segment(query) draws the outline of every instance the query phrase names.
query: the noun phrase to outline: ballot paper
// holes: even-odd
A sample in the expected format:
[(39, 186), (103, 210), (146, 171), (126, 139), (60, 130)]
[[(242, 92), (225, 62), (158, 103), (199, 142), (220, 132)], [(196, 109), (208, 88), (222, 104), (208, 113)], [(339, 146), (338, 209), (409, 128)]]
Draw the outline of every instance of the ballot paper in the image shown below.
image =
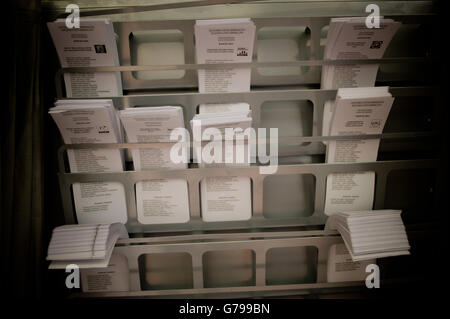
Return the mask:
[[(136, 184), (137, 217), (139, 222), (143, 224), (183, 223), (189, 221), (189, 209), (187, 181), (183, 179), (159, 179), (157, 180), (141, 181)], [(170, 142), (170, 135), (173, 130), (179, 128), (184, 128), (184, 121), (182, 108), (178, 106), (163, 106), (161, 107), (142, 107), (130, 108), (120, 111), (120, 117), (125, 130), (128, 141), (134, 143), (147, 143)], [(170, 157), (172, 145), (166, 147), (158, 148), (133, 149), (132, 153), (135, 170), (164, 169), (187, 169), (187, 157), (183, 162), (175, 163)]]
[[(244, 139), (242, 133), (245, 128), (251, 127), (251, 110), (230, 105), (221, 109), (236, 110), (213, 113), (205, 113), (197, 114), (191, 122), (192, 130), (195, 131), (195, 125), (201, 125), (201, 137), (203, 141), (200, 148), (194, 142), (194, 160), (199, 163), (199, 167), (217, 167), (250, 166), (248, 140)], [(203, 220), (207, 222), (220, 221), (230, 221), (247, 220), (251, 218), (252, 211), (251, 206), (251, 183), (250, 178), (238, 176), (226, 176), (222, 177), (208, 177), (203, 179), (200, 183), (202, 216)], [(203, 134), (207, 128), (217, 128), (219, 135), (225, 139), (222, 144), (222, 139), (216, 140), (215, 134)], [(226, 137), (225, 128), (230, 128), (237, 129), (235, 137), (231, 136)], [(208, 162), (203, 158), (205, 153), (214, 154), (213, 162)], [(196, 135), (194, 132), (194, 140)]]
[[(118, 120), (111, 100), (60, 100), (48, 111), (55, 121), (66, 144), (95, 143), (117, 143), (122, 141), (118, 124)], [(112, 223), (116, 222), (127, 223), (127, 214), (124, 187), (120, 182), (98, 182), (96, 183), (76, 183), (72, 185), (75, 207), (78, 223), (82, 224), (99, 223)], [(118, 149), (71, 149), (67, 151), (71, 173), (102, 172), (112, 172), (123, 171), (124, 165), (123, 152)]]
[[(116, 66), (120, 66), (112, 20), (108, 19), (100, 18), (80, 18), (80, 28), (67, 28), (65, 19), (59, 19), (53, 22), (48, 22), (48, 27), (59, 57), (60, 63), (63, 68), (70, 67), (87, 67)], [(66, 86), (67, 97), (105, 97), (118, 96), (122, 95), (122, 85), (120, 72), (99, 72), (95, 73), (65, 73), (64, 78)]]
[[(349, 135), (381, 134), (390, 111), (394, 99), (388, 91), (388, 87), (372, 87), (368, 88), (353, 88), (339, 89), (337, 95), (333, 114), (331, 118), (330, 131), (330, 136)], [(329, 215), (344, 211), (372, 209), (374, 196), (375, 178), (375, 172), (358, 172), (356, 173), (338, 173), (330, 174), (327, 178), (325, 213)], [(329, 141), (327, 146), (326, 163), (348, 163), (376, 161), (379, 147), (379, 139), (368, 139), (364, 140), (343, 140)]]
[[(387, 87), (370, 87), (366, 88), (344, 88), (338, 90), (333, 113), (330, 125), (330, 136), (349, 135), (381, 134), (387, 119), (394, 100)], [(366, 140), (351, 140), (329, 141), (327, 149), (327, 163), (356, 162), (363, 162), (376, 161), (379, 143), (379, 139), (368, 139)]]
[[(243, 18), (241, 19), (203, 20), (197, 20), (195, 26), (196, 58), (198, 64), (231, 63), (248, 63), (252, 61), (253, 50), (256, 26), (249, 18)], [(245, 92), (250, 90), (251, 68), (229, 68), (225, 69), (198, 70), (199, 88), (199, 93), (216, 93), (239, 92)]]
[[(349, 18), (332, 18), (329, 27), (324, 54), (324, 59), (328, 60), (355, 59), (379, 59), (383, 57), (385, 51), (401, 24), (402, 23), (388, 19), (380, 18), (380, 28), (367, 28), (366, 23), (366, 17), (353, 17)], [(374, 86), (379, 64), (363, 64), (361, 65), (335, 65), (323, 66), (321, 83), (323, 89), (330, 89), (346, 87), (365, 87)]]
[(396, 210), (370, 210), (366, 211), (362, 211), (340, 212), (328, 218), (325, 229), (330, 230), (338, 230), (341, 235), (353, 261), (370, 260), (374, 258), (379, 258), (392, 256), (405, 255), (409, 254), (410, 247), (403, 222), (400, 215), (402, 211)]
[(363, 210), (372, 209), (374, 197), (375, 177), (375, 172), (358, 172), (356, 173), (335, 173), (328, 175), (327, 179), (325, 209), (325, 214), (330, 215), (344, 211)]
[(124, 255), (118, 254), (113, 252), (106, 268), (81, 269), (81, 287), (83, 292), (111, 292), (130, 291), (130, 273), (127, 259)]
[(67, 265), (74, 264), (81, 268), (102, 268), (108, 266), (112, 252), (116, 243), (119, 238), (128, 238), (128, 234), (124, 225), (120, 223), (114, 223), (112, 224), (97, 224), (75, 225), (67, 225), (56, 227), (53, 231), (49, 245), (46, 259), (52, 261), (49, 269), (65, 269)]
[(348, 250), (344, 244), (335, 244), (330, 247), (327, 262), (327, 282), (337, 282), (360, 281), (364, 281), (368, 274), (366, 271), (366, 267), (372, 264), (376, 264), (376, 259), (370, 259), (362, 261), (358, 261), (354, 262)]

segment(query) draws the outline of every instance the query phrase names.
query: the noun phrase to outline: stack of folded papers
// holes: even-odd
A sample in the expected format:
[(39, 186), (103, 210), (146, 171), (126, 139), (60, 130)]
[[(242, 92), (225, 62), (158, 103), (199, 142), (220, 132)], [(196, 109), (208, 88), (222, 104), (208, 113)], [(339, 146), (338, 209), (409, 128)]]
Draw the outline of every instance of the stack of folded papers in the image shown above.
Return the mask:
[(128, 234), (124, 225), (120, 223), (112, 224), (65, 225), (65, 226), (56, 227), (53, 231), (50, 243), (48, 249), (47, 259), (52, 261), (50, 268), (53, 269), (65, 268), (68, 264), (75, 264), (80, 268), (96, 268), (107, 267), (114, 247), (116, 242), (119, 238), (128, 238)]
[(408, 255), (410, 247), (403, 222), (400, 215), (402, 211), (396, 210), (373, 210), (371, 211), (361, 211), (343, 212), (335, 214), (329, 217), (327, 222), (326, 229), (335, 229), (339, 231), (353, 260), (356, 261), (393, 256), (404, 255)]

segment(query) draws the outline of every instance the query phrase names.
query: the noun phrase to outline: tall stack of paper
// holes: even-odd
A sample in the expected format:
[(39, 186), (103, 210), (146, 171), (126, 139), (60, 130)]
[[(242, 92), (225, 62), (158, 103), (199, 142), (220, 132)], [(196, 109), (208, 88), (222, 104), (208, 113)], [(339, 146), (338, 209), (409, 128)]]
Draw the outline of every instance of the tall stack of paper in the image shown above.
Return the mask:
[(370, 259), (409, 254), (410, 245), (409, 245), (403, 222), (400, 215), (402, 211), (396, 210), (373, 210), (369, 211), (363, 211), (341, 212), (330, 217), (327, 222), (326, 229), (335, 229), (339, 231), (349, 252), (352, 257), (353, 261), (358, 261)]
[[(242, 19), (204, 20), (197, 20), (195, 26), (196, 56), (198, 64), (231, 63), (248, 63), (252, 61), (253, 48), (256, 28), (253, 22), (250, 19), (244, 18)], [(250, 90), (251, 68), (234, 68), (232, 69), (222, 69), (198, 70), (199, 88), (199, 93), (205, 93), (245, 92)]]
[[(197, 114), (191, 122), (195, 142), (197, 128), (201, 133), (201, 146), (197, 147), (194, 142), (194, 159), (199, 163), (199, 167), (247, 166), (250, 164), (248, 142), (243, 135), (243, 131), (251, 126), (252, 119), (248, 104), (227, 105), (226, 110), (239, 109), (239, 111)], [(224, 177), (209, 177), (201, 180), (201, 199), (202, 217), (205, 222), (247, 220), (251, 218), (251, 185), (250, 178), (237, 176), (228, 176)], [(235, 129), (235, 135), (227, 135), (227, 129)], [(208, 133), (209, 128), (216, 128), (215, 132)], [(214, 106), (204, 107), (211, 110)], [(212, 159), (205, 159), (209, 154)], [(219, 109), (224, 109), (222, 105)]]
[[(330, 128), (330, 136), (349, 135), (381, 134), (390, 111), (394, 99), (389, 92), (387, 87), (373, 87), (369, 88), (355, 88), (339, 89), (337, 95)], [(340, 173), (330, 174), (327, 179), (325, 213), (329, 215), (344, 211), (372, 209), (374, 194), (375, 172), (358, 172), (356, 173)], [(347, 140), (329, 141), (327, 146), (326, 161), (332, 163), (367, 162), (376, 161), (378, 152), (379, 139), (369, 139), (365, 140)]]
[[(159, 180), (144, 181), (136, 183), (137, 218), (140, 223), (146, 224), (183, 223), (189, 221), (189, 209), (187, 181), (183, 179), (157, 179)], [(182, 108), (177, 106), (165, 106), (161, 107), (143, 107), (131, 108), (120, 111), (120, 117), (129, 142), (136, 143), (147, 143), (170, 142), (170, 135), (173, 130), (179, 128), (184, 128), (184, 121)], [(135, 170), (164, 169), (187, 169), (187, 159), (177, 164), (171, 157), (172, 145), (161, 148), (132, 149), (133, 161)]]
[[(383, 57), (385, 50), (402, 23), (389, 19), (380, 19), (380, 28), (367, 28), (366, 23), (366, 17), (352, 17), (350, 18), (333, 18), (330, 23), (326, 43), (324, 55), (324, 59), (329, 60), (354, 59), (379, 59)], [(379, 64), (363, 64), (361, 65), (337, 66), (324, 66), (322, 70), (322, 88), (328, 89), (345, 87), (370, 86), (374, 85)]]
[(118, 223), (112, 224), (67, 225), (56, 227), (53, 231), (48, 250), (47, 259), (52, 261), (50, 268), (54, 269), (63, 268), (70, 264), (75, 264), (80, 268), (98, 268), (108, 266), (111, 255), (116, 242), (120, 238), (128, 238), (128, 234), (123, 224)]
[[(93, 143), (117, 143), (122, 141), (118, 124), (118, 120), (111, 100), (59, 100), (49, 111), (57, 125), (66, 144)], [(100, 182), (96, 183), (73, 183), (73, 193), (78, 223), (82, 224), (99, 223), (112, 223), (117, 222), (126, 223), (127, 219), (125, 196), (123, 184), (116, 182)], [(69, 167), (72, 173), (98, 172), (109, 172), (124, 171), (123, 153), (118, 149), (87, 149), (68, 150)]]
[[(47, 24), (59, 57), (60, 62), (62, 67), (87, 67), (116, 66), (120, 66), (113, 25), (110, 19), (98, 18), (81, 18), (79, 28), (67, 28), (65, 19), (59, 19), (54, 22), (50, 22)], [(122, 95), (122, 86), (120, 72), (100, 72), (96, 73), (65, 73), (64, 78), (66, 86), (67, 97), (105, 97), (118, 96)]]

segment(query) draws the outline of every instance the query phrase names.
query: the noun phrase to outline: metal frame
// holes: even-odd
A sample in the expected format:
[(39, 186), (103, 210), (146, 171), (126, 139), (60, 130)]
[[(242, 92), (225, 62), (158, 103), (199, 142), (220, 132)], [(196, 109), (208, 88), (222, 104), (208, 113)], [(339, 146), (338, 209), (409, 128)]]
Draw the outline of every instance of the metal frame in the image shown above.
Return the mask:
[[(128, 215), (127, 230), (133, 233), (171, 231), (187, 231), (286, 226), (311, 225), (324, 225), (327, 216), (323, 213), (325, 199), (326, 179), (329, 174), (336, 173), (367, 171), (376, 171), (375, 209), (384, 208), (385, 186), (389, 172), (395, 169), (436, 168), (437, 162), (433, 160), (396, 161), (365, 163), (280, 165), (275, 175), (300, 174), (312, 174), (315, 178), (315, 190), (314, 211), (311, 216), (292, 219), (266, 219), (263, 214), (263, 181), (268, 176), (259, 174), (259, 167), (221, 168), (193, 168), (181, 170), (167, 170), (131, 171), (108, 173), (66, 173), (64, 166), (64, 153), (67, 148), (124, 148), (153, 147), (163, 143), (152, 144), (116, 144), (66, 145), (61, 148), (59, 154), (60, 173), (59, 178), (66, 223), (75, 223), (75, 216), (71, 188), (72, 183), (115, 181), (124, 184)], [(246, 102), (251, 105), (253, 122), (253, 127), (259, 127), (261, 120), (261, 108), (264, 102), (271, 101), (310, 100), (313, 105), (313, 118), (312, 137), (286, 138), (292, 142), (299, 143), (298, 146), (290, 146), (279, 151), (281, 156), (295, 156), (309, 154), (324, 154), (325, 146), (320, 141), (359, 138), (389, 138), (393, 140), (408, 137), (416, 138), (421, 136), (432, 137), (434, 132), (414, 132), (402, 134), (387, 134), (370, 136), (326, 137), (321, 136), (324, 101), (335, 98), (336, 90), (293, 89), (289, 90), (269, 90), (227, 94), (226, 102)], [(136, 182), (159, 178), (179, 178), (187, 180), (189, 192), (190, 221), (186, 223), (148, 225), (140, 224), (137, 220), (137, 216), (134, 186)], [(214, 176), (249, 176), (252, 182), (252, 219), (245, 221), (221, 222), (204, 222), (201, 218), (199, 183), (203, 178)], [(186, 124), (189, 129), (189, 121), (196, 112), (197, 105), (204, 103), (217, 103), (224, 102), (223, 94), (177, 93), (173, 94), (153, 94), (131, 95), (112, 98), (116, 108), (120, 109), (145, 105), (182, 105)], [(436, 99), (437, 91), (433, 87), (409, 87), (407, 88), (391, 88), (390, 91), (394, 97), (407, 96), (430, 96)], [(300, 145), (308, 141), (309, 145)]]
[[(197, 105), (207, 103), (225, 103), (246, 102), (251, 106), (252, 114), (252, 126), (259, 129), (261, 122), (262, 107), (265, 102), (274, 101), (310, 101), (313, 106), (312, 131), (310, 136), (317, 137), (322, 136), (322, 124), (324, 103), (328, 100), (334, 100), (336, 95), (337, 90), (307, 89), (272, 89), (270, 90), (261, 90), (238, 93), (227, 93), (226, 98), (221, 93), (177, 93), (145, 94), (128, 95), (119, 97), (112, 97), (115, 108), (119, 110), (132, 107), (145, 106), (178, 105), (183, 108), (185, 123), (185, 127), (190, 130), (190, 121), (197, 112)], [(390, 93), (395, 97), (418, 96), (428, 96), (433, 98), (433, 104), (435, 116), (437, 119), (437, 104), (435, 100), (438, 95), (438, 89), (433, 87), (390, 87)], [(325, 150), (323, 143), (310, 143), (309, 145), (286, 147), (279, 151), (281, 156), (285, 156), (303, 154), (323, 154)]]
[[(255, 285), (258, 290), (270, 290), (274, 288), (284, 288), (266, 286), (266, 254), (269, 249), (274, 248), (297, 247), (313, 246), (317, 248), (316, 275), (316, 283), (325, 283), (326, 279), (328, 252), (331, 245), (343, 242), (339, 234), (333, 234), (327, 235), (323, 232), (316, 232), (316, 236), (302, 236), (296, 233), (283, 235), (277, 234), (268, 235), (264, 233), (250, 234), (234, 234), (235, 240), (224, 241), (218, 240), (214, 240), (216, 235), (210, 235), (210, 242), (204, 239), (197, 241), (189, 241), (189, 236), (183, 237), (183, 242), (161, 243), (145, 243), (144, 239), (136, 242), (132, 238), (125, 243), (116, 245), (114, 253), (121, 254), (127, 257), (130, 271), (130, 279), (131, 291), (137, 291), (141, 290), (138, 259), (142, 254), (159, 253), (189, 253), (192, 258), (193, 280), (193, 289), (198, 292), (212, 290), (216, 292), (223, 291), (223, 288), (204, 288), (203, 275), (203, 267), (202, 258), (204, 253), (208, 251), (240, 250), (244, 249), (251, 250), (255, 253)], [(247, 291), (250, 287), (236, 287), (233, 291), (238, 292)], [(158, 295), (164, 291), (146, 291), (153, 295)], [(292, 237), (296, 235), (300, 237)]]
[[(326, 283), (326, 264), (329, 247), (333, 244), (343, 242), (338, 234), (321, 231), (289, 231), (291, 232), (241, 234), (237, 233), (187, 235), (149, 238), (135, 238), (119, 241), (114, 251), (127, 257), (130, 269), (132, 293), (88, 293), (83, 296), (102, 297), (177, 297), (232, 296), (246, 297), (272, 295), (304, 294), (316, 291), (331, 291), (361, 287), (362, 282), (336, 283)], [(395, 170), (411, 170), (425, 168), (437, 168), (440, 164), (438, 159), (385, 161), (371, 163), (280, 165), (276, 175), (311, 174), (316, 177), (315, 208), (312, 216), (287, 220), (266, 220), (263, 215), (263, 182), (267, 175), (260, 175), (258, 167), (189, 169), (183, 170), (130, 171), (113, 173), (66, 173), (64, 166), (64, 152), (71, 148), (97, 147), (114, 148), (137, 148), (151, 145), (133, 144), (98, 145), (65, 145), (60, 149), (59, 158), (60, 168), (59, 179), (66, 223), (75, 223), (75, 217), (71, 193), (71, 184), (81, 182), (118, 181), (125, 185), (128, 216), (127, 228), (130, 232), (137, 233), (169, 231), (192, 231), (234, 229), (246, 229), (251, 231), (257, 228), (308, 225), (323, 225), (327, 217), (323, 213), (325, 195), (326, 177), (331, 173), (375, 171), (376, 179), (374, 209), (384, 208), (386, 185), (389, 173)], [(197, 65), (194, 58), (195, 54), (193, 30), (195, 20), (166, 20), (168, 21), (115, 22), (114, 27), (119, 36), (120, 67), (77, 68), (63, 68), (57, 73), (56, 82), (58, 97), (62, 98), (62, 75), (66, 72), (95, 72), (122, 71), (124, 89), (129, 91), (160, 88), (195, 88), (197, 84), (197, 69), (224, 67), (224, 65)], [(197, 105), (202, 103), (247, 102), (252, 106), (253, 126), (258, 128), (261, 121), (261, 106), (266, 101), (310, 100), (313, 104), (313, 122), (312, 137), (292, 138), (297, 143), (310, 142), (309, 145), (285, 149), (283, 155), (288, 156), (303, 154), (324, 154), (324, 147), (321, 141), (348, 138), (378, 138), (395, 140), (400, 138), (435, 137), (437, 132), (415, 132), (372, 136), (340, 137), (320, 137), (324, 102), (335, 97), (336, 90), (289, 89), (269, 90), (226, 94), (226, 102), (222, 94), (176, 93), (151, 94), (145, 93), (112, 98), (117, 109), (147, 105), (182, 105), (187, 123), (196, 112)], [(386, 63), (430, 63), (428, 58), (404, 58), (350, 61), (321, 61), (320, 30), (329, 23), (329, 17), (280, 17), (276, 18), (253, 18), (258, 32), (262, 27), (279, 26), (291, 26), (308, 27), (311, 31), (309, 61), (253, 63), (236, 65), (230, 64), (225, 67), (252, 67), (252, 86), (299, 85), (319, 84), (321, 65), (331, 64)], [(191, 220), (186, 224), (142, 225), (137, 222), (134, 184), (138, 181), (155, 178), (178, 178), (186, 178), (188, 183)], [(253, 183), (253, 215), (249, 221), (205, 223), (201, 220), (198, 183), (205, 176), (249, 176)], [(138, 258), (143, 254), (160, 252), (187, 252), (191, 254), (193, 263), (193, 289), (140, 291), (140, 284)], [(256, 263), (255, 267), (256, 285), (249, 287), (203, 288), (203, 274), (202, 255), (206, 250), (250, 249), (255, 252)], [(271, 286), (265, 285), (265, 255), (269, 248), (312, 246), (318, 247), (317, 283)], [(131, 66), (129, 33), (140, 30), (175, 29), (183, 32), (185, 64), (172, 66)], [(156, 70), (173, 70), (186, 69), (184, 78), (177, 80), (138, 80), (132, 76), (132, 71)], [(309, 66), (308, 71), (300, 76), (264, 76), (258, 73), (258, 67)], [(393, 96), (437, 96), (436, 88), (427, 87), (389, 88)], [(433, 23), (434, 14), (415, 14), (411, 15), (388, 16), (404, 23)], [(395, 79), (380, 73), (379, 80), (384, 81), (402, 80), (399, 74)], [(258, 61), (257, 52), (258, 42), (256, 38), (254, 50), (253, 61)], [(119, 9), (117, 13), (138, 12), (134, 9)], [(438, 114), (438, 103), (434, 102), (434, 113)], [(105, 10), (91, 14), (105, 14)], [(396, 8), (394, 12), (404, 12)]]
[[(326, 178), (330, 173), (345, 173), (367, 171), (374, 171), (376, 175), (375, 198), (374, 209), (384, 208), (384, 203), (386, 184), (389, 173), (394, 170), (405, 169), (436, 168), (439, 160), (408, 160), (404, 161), (392, 161), (368, 163), (341, 164), (280, 165), (275, 175), (308, 174), (315, 175), (315, 190), (314, 211), (311, 216), (292, 219), (268, 219), (263, 216), (263, 181), (268, 175), (261, 175), (257, 166), (251, 167), (227, 168), (210, 168), (175, 170), (131, 171), (112, 173), (70, 173), (60, 173), (59, 178), (63, 202), (66, 223), (70, 224), (75, 223), (75, 217), (72, 200), (71, 187), (73, 183), (103, 182), (109, 181), (121, 182), (124, 186), (127, 206), (128, 220), (126, 224), (128, 231), (133, 233), (171, 231), (184, 231), (265, 227), (311, 225), (319, 225), (324, 224), (327, 217), (323, 212), (325, 200)], [(137, 220), (135, 193), (135, 182), (162, 178), (179, 178), (187, 180), (189, 192), (190, 221), (182, 224), (169, 224), (147, 225), (140, 224)], [(253, 211), (252, 218), (247, 221), (210, 222), (204, 222), (201, 218), (199, 182), (206, 177), (216, 177), (219, 176), (248, 176), (252, 181), (252, 205)]]
[[(320, 34), (323, 27), (327, 26), (331, 17), (322, 17), (300, 18), (287, 17), (285, 18), (252, 18), (256, 26), (256, 35), (260, 29), (267, 27), (290, 27), (294, 26), (307, 27), (310, 31), (310, 47), (308, 59), (288, 62), (279, 61), (269, 62), (258, 62), (257, 51), (259, 39), (255, 38), (252, 63), (215, 64), (211, 65), (201, 64), (195, 64), (194, 26), (196, 20), (170, 20), (158, 21), (114, 22), (114, 28), (119, 37), (118, 48), (121, 67), (100, 67), (64, 68), (59, 70), (56, 80), (58, 97), (62, 97), (62, 73), (73, 72), (101, 72), (120, 71), (122, 74), (123, 90), (136, 90), (162, 88), (197, 88), (197, 70), (202, 69), (230, 67), (248, 67), (252, 68), (251, 82), (252, 86), (297, 85), (315, 84), (320, 83), (321, 65), (358, 64), (378, 63), (382, 64), (391, 63), (415, 64), (420, 63), (430, 63), (429, 58), (421, 57), (388, 58), (372, 60), (321, 61), (322, 55), (320, 41)], [(131, 64), (131, 57), (130, 36), (133, 31), (154, 30), (174, 30), (178, 30), (183, 34), (184, 56), (184, 64), (178, 65), (171, 65), (137, 66)], [(145, 70), (185, 70), (184, 77), (177, 79), (164, 79), (152, 80), (138, 79), (133, 76), (133, 71), (143, 71)], [(264, 76), (257, 70), (262, 67), (275, 67), (278, 66), (306, 66), (310, 69), (299, 75), (273, 76)], [(405, 24), (411, 24), (415, 23), (432, 24), (434, 15), (430, 14), (422, 15), (388, 16)], [(378, 79), (382, 81), (396, 81), (404, 79), (406, 75), (392, 75), (380, 73)], [(405, 72), (411, 72), (411, 68), (404, 68)], [(423, 74), (416, 74), (418, 80)], [(410, 80), (412, 75), (408, 73)]]
[[(131, 51), (129, 39), (130, 34), (134, 31), (150, 30), (177, 29), (183, 34), (184, 46), (185, 64), (195, 64), (194, 28), (195, 20), (169, 20), (165, 21), (125, 22), (118, 22), (114, 23), (114, 27), (120, 39), (119, 46), (119, 55), (122, 66), (131, 66)], [(256, 29), (255, 34), (257, 35), (259, 30), (266, 27), (304, 27), (310, 29), (310, 47), (308, 60), (320, 60), (322, 56), (320, 41), (322, 28), (328, 25), (331, 17), (293, 18), (255, 18), (251, 20), (255, 23)], [(282, 76), (265, 76), (260, 74), (257, 67), (252, 66), (251, 85), (258, 86), (289, 85), (309, 84), (320, 83), (321, 66), (310, 66), (308, 71), (300, 75)], [(197, 74), (196, 70), (186, 70), (184, 77), (180, 79), (154, 80), (140, 80), (135, 78), (131, 72), (122, 72), (124, 90), (131, 89), (183, 87), (197, 87)], [(417, 15), (413, 16), (392, 16), (392, 18), (405, 24), (418, 23), (429, 23), (433, 21), (432, 15)], [(257, 51), (258, 45), (258, 40), (256, 35), (253, 52), (253, 61), (258, 61)], [(381, 80), (390, 80), (385, 75)], [(259, 67), (264, 66), (260, 62)]]
[[(182, 298), (187, 297), (191, 298), (220, 297), (259, 297), (270, 296), (301, 295), (315, 293), (334, 293), (338, 291), (359, 290), (366, 288), (364, 283), (359, 281), (327, 283), (327, 267), (329, 250), (332, 245), (343, 243), (339, 233), (332, 231), (311, 231), (267, 232), (251, 233), (205, 234), (146, 238), (136, 238), (119, 240), (113, 252), (127, 257), (130, 274), (130, 292), (93, 292), (73, 295), (76, 297), (89, 297), (115, 298), (119, 297), (138, 298)], [(141, 284), (139, 259), (141, 255), (159, 253), (188, 253), (192, 259), (192, 288), (184, 289), (142, 290)], [(251, 286), (204, 288), (203, 254), (209, 251), (223, 251), (225, 250), (251, 250), (254, 254), (254, 270), (255, 284)], [(288, 247), (315, 247), (317, 251), (317, 258), (314, 262), (316, 278), (314, 283), (297, 283), (277, 285), (268, 285), (266, 281), (267, 251), (273, 248), (286, 248)], [(421, 236), (422, 232), (410, 231), (409, 236)], [(382, 285), (391, 283), (395, 284), (395, 280), (385, 280)]]

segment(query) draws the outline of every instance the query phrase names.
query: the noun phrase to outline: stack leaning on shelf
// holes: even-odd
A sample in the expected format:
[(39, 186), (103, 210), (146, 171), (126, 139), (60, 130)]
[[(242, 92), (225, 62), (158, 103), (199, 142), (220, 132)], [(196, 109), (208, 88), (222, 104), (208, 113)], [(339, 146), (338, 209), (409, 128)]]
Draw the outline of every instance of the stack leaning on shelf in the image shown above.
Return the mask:
[(403, 255), (408, 255), (410, 247), (403, 222), (400, 215), (401, 210), (373, 210), (371, 211), (359, 211), (343, 212), (335, 214), (329, 217), (325, 228), (330, 230), (335, 229), (339, 231), (354, 262), (355, 261), (360, 261), (369, 259)]
[(114, 247), (116, 242), (119, 238), (128, 238), (128, 234), (123, 224), (118, 223), (112, 224), (67, 225), (61, 226), (54, 228), (48, 250), (47, 259), (52, 261), (50, 268), (55, 269), (65, 268), (70, 264), (75, 264), (80, 268), (94, 268), (107, 267)]

